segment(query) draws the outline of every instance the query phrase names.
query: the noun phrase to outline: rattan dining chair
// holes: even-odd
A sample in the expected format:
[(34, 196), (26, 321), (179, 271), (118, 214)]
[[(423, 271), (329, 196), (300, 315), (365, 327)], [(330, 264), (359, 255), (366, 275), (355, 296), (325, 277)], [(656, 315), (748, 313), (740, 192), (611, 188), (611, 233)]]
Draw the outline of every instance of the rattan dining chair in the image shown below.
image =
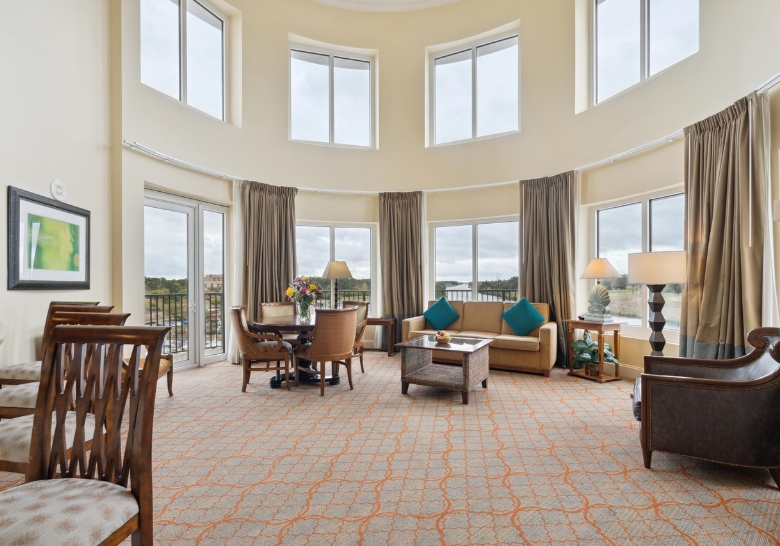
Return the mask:
[[(0, 369), (0, 386), (5, 385), (16, 385), (40, 381), (41, 364), (41, 360), (37, 361), (28, 362), (2, 367)], [(54, 301), (50, 302), (44, 327), (41, 348), (41, 352), (45, 347), (52, 327), (50, 322), (54, 311), (73, 312), (109, 313), (113, 310), (113, 306), (99, 306), (97, 302), (69, 302)]]
[[(11, 385), (0, 389), (0, 419), (10, 419), (33, 414), (36, 409), (35, 405), (39, 388), (39, 382), (28, 382), (23, 384)], [(94, 326), (101, 325), (116, 326), (123, 325), (129, 316), (128, 314), (66, 312), (60, 311), (56, 306), (49, 323), (50, 329), (47, 339), (47, 343), (44, 347), (44, 360), (49, 346), (49, 340), (55, 328), (61, 325), (87, 325)]]
[[(132, 537), (132, 545), (152, 546), (153, 542), (152, 432), (159, 360), (168, 327), (78, 326), (57, 326), (52, 333), (45, 353), (31, 439), (29, 463), (24, 484), (0, 491), (0, 504), (3, 508), (4, 523), (0, 528), (0, 544), (120, 544), (126, 537)], [(68, 408), (75, 406), (78, 418), (70, 435), (65, 424)], [(122, 383), (123, 348), (131, 352), (127, 379)], [(85, 440), (90, 425), (94, 439), (88, 455)], [(94, 420), (89, 423), (84, 419), (90, 409), (94, 412)], [(145, 363), (141, 366), (142, 350), (146, 350)], [(70, 437), (72, 449), (66, 449)]]
[[(292, 357), (292, 346), (273, 333), (257, 334), (249, 331), (245, 315), (246, 305), (230, 307), (231, 322), (238, 346), (243, 373), (242, 392), (246, 392), (246, 388), (250, 380), (251, 372), (256, 371), (276, 371), (278, 376), (280, 371), (284, 370), (287, 390), (290, 390), (289, 380), (290, 368)], [(265, 362), (265, 367), (253, 367), (252, 363)], [(271, 362), (276, 362), (276, 366), (271, 366)], [(280, 366), (283, 360), (284, 366)]]
[[(302, 335), (301, 340), (311, 339), (311, 344), (299, 346), (295, 353), (295, 383), (297, 388), (300, 372), (311, 373), (313, 369), (320, 377), (321, 396), (324, 396), (325, 384), (325, 366), (328, 361), (332, 363), (332, 375), (338, 375), (339, 364), (344, 364), (347, 369), (348, 379), (351, 391), (353, 387), (351, 366), (352, 362), (358, 311), (356, 307), (337, 310), (318, 310), (315, 327), (311, 333)], [(314, 368), (300, 366), (300, 359), (310, 360)]]
[(361, 369), (361, 372), (364, 373), (364, 339), (367, 326), (369, 302), (359, 301), (344, 301), (343, 304), (344, 308), (357, 307), (357, 323), (355, 341), (353, 347), (354, 354), (359, 357)]
[[(293, 316), (297, 316), (297, 307), (295, 302), (278, 302), (260, 303), (260, 320), (270, 317)], [(276, 331), (274, 332), (285, 341), (291, 344), (295, 349), (299, 344), (299, 337), (300, 333), (296, 333)]]

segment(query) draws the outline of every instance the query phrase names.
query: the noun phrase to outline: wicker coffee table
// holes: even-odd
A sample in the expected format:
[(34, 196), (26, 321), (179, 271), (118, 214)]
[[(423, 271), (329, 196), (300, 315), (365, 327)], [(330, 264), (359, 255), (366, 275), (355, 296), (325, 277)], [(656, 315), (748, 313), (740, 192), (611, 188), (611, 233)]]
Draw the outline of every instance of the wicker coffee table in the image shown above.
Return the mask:
[[(493, 340), (453, 337), (449, 343), (437, 343), (434, 336), (425, 336), (395, 345), (401, 350), (402, 364), (402, 393), (407, 394), (409, 384), (413, 384), (447, 389), (461, 392), (463, 404), (468, 404), (468, 393), (481, 382), (483, 388), (487, 388), (489, 369), (488, 349)], [(460, 353), (463, 363), (462, 367), (432, 363), (432, 354), (433, 350)]]

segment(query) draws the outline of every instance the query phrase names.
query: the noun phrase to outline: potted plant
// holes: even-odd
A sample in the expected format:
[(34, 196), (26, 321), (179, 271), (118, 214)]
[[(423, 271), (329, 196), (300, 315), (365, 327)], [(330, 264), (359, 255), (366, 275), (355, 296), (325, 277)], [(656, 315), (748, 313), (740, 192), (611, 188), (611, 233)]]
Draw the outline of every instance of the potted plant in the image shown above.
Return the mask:
[[(574, 368), (581, 369), (584, 365), (589, 376), (598, 376), (598, 370), (599, 356), (598, 343), (593, 341), (591, 335), (586, 331), (583, 336), (583, 340), (577, 340), (572, 343), (571, 347), (574, 352)], [(604, 343), (604, 361), (619, 365), (619, 363), (612, 350), (610, 344)]]

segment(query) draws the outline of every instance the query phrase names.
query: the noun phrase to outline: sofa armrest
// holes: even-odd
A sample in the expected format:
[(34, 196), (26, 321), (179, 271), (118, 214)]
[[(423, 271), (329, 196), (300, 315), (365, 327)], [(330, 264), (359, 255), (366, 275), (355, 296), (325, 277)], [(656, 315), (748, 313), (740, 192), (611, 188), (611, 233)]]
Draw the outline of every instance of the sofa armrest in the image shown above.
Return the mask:
[(426, 320), (424, 316), (419, 316), (417, 317), (410, 318), (402, 320), (402, 341), (407, 341), (410, 339), (409, 332), (414, 331), (424, 330), (426, 325)]
[(549, 366), (551, 370), (555, 363), (557, 355), (557, 324), (551, 321), (541, 326), (539, 331), (540, 343), (541, 360), (544, 366)]

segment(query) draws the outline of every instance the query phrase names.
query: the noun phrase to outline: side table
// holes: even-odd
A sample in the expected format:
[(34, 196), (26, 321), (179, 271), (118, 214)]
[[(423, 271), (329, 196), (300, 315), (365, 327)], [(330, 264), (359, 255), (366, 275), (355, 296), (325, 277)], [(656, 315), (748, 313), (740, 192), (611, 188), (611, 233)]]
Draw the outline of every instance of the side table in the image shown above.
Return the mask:
[[(581, 377), (603, 383), (621, 379), (619, 371), (619, 364), (615, 364), (615, 371), (614, 375), (604, 373), (604, 338), (606, 333), (612, 332), (614, 336), (613, 350), (617, 360), (619, 360), (620, 340), (620, 329), (621, 323), (603, 323), (576, 319), (574, 320), (564, 320), (568, 332), (569, 370), (568, 375), (577, 377)], [(597, 333), (599, 357), (599, 376), (590, 376), (584, 369), (578, 370), (574, 370), (574, 355), (571, 345), (574, 341), (576, 328)]]
[(381, 348), (364, 348), (364, 350), (371, 351), (369, 350), (380, 351), (387, 351), (388, 356), (392, 356), (395, 351), (396, 319), (392, 318), (368, 317), (367, 321), (367, 325), (378, 326), (384, 326), (387, 330), (387, 349)]

